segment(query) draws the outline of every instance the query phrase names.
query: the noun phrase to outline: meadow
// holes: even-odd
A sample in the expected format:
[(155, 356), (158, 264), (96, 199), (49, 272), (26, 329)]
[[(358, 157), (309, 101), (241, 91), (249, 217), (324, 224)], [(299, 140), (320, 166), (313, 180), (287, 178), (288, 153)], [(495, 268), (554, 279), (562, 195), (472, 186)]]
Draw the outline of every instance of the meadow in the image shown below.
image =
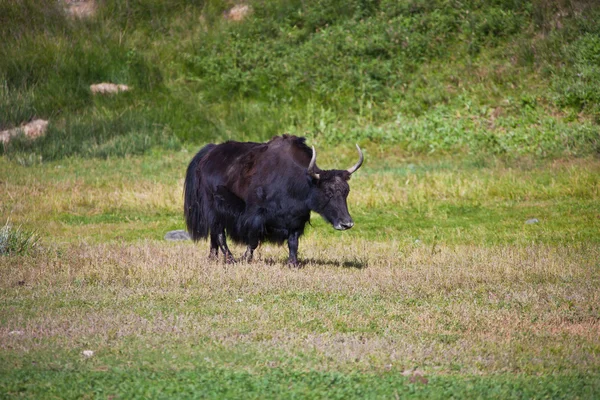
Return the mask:
[[(478, 2), (298, 1), (248, 2), (254, 11), (241, 22), (223, 18), (232, 1), (101, 1), (90, 19), (72, 19), (53, 1), (0, 1), (0, 131), (38, 117), (50, 120), (47, 135), (34, 141), (21, 136), (0, 148), (0, 398), (597, 398), (600, 393), (600, 100), (596, 89), (600, 79), (600, 9), (591, 1)], [(355, 142), (365, 149), (365, 164), (350, 180), (349, 208), (356, 224), (350, 231), (336, 232), (316, 214), (299, 244), (300, 270), (286, 266), (287, 248), (261, 243), (253, 263), (228, 264), (208, 259), (208, 242), (166, 242), (165, 232), (183, 228), (182, 187), (186, 165), (202, 144), (227, 140), (262, 140), (286, 132), (302, 135), (317, 148), (321, 168), (344, 168), (356, 162)], [(101, 81), (131, 84), (134, 90), (114, 96), (92, 96), (88, 85)], [(236, 257), (243, 253), (242, 246), (231, 246)]]

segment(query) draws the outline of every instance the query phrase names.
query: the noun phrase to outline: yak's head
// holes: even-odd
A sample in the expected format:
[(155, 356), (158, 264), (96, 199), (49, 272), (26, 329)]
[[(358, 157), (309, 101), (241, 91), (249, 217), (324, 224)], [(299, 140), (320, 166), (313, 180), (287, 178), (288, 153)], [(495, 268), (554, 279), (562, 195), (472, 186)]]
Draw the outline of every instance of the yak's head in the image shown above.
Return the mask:
[(313, 146), (313, 155), (307, 170), (314, 183), (311, 198), (311, 209), (319, 214), (332, 224), (335, 229), (340, 230), (344, 230), (352, 228), (354, 223), (348, 211), (347, 202), (347, 197), (350, 190), (348, 182), (352, 174), (359, 169), (363, 162), (364, 158), (363, 153), (357, 144), (356, 146), (359, 153), (359, 161), (352, 167), (347, 170), (320, 170), (316, 165), (316, 152)]

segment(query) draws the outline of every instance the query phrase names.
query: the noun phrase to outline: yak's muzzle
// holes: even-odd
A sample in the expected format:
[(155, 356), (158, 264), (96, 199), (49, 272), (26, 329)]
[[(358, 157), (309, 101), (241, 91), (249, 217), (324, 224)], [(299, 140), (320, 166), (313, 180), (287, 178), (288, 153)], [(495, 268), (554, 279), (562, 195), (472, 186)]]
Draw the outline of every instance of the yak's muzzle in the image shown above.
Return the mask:
[(346, 230), (351, 228), (354, 226), (354, 222), (352, 220), (345, 222), (341, 222), (335, 225), (334, 224), (334, 229), (339, 230)]

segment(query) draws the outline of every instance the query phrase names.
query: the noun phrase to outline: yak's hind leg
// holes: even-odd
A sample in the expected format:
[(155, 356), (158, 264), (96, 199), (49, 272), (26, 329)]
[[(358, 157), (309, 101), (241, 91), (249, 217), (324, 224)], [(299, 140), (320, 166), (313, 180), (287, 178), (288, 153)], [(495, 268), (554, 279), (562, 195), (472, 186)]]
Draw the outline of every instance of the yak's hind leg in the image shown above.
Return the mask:
[(245, 202), (234, 194), (225, 186), (219, 184), (213, 194), (214, 204), (219, 220), (211, 230), (211, 246), (212, 244), (212, 234), (215, 234), (214, 239), (223, 253), (227, 263), (234, 263), (235, 260), (227, 245), (225, 232), (226, 228), (230, 235), (234, 240), (238, 240), (235, 225), (233, 222), (237, 220), (242, 212), (245, 208)]
[[(247, 210), (242, 220), (240, 231), (244, 232), (245, 240), (247, 244), (247, 248), (243, 256), (246, 262), (251, 262), (253, 258), (253, 253), (256, 249), (264, 236), (265, 226), (266, 221), (265, 216), (266, 210), (263, 208), (254, 206)], [(259, 196), (263, 192), (259, 190)]]
[(210, 248), (209, 259), (214, 260), (218, 260), (219, 252), (219, 246), (218, 235), (211, 232), (210, 237)]
[(225, 231), (223, 227), (219, 226), (217, 227), (211, 228), (211, 247), (209, 257), (214, 258), (218, 258), (218, 252), (217, 247), (220, 248), (225, 258), (226, 263), (234, 263), (235, 259), (233, 255), (229, 249), (227, 245)]
[(231, 264), (231, 263), (235, 263), (235, 259), (233, 255), (227, 246), (225, 232), (223, 231), (217, 235), (218, 242), (222, 252), (224, 254), (226, 263)]

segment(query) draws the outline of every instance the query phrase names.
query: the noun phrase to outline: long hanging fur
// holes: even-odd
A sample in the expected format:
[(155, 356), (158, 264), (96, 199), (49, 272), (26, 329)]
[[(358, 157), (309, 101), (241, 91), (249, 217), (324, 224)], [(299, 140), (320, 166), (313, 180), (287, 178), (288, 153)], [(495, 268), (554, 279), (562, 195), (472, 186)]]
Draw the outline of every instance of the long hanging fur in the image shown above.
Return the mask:
[(212, 144), (208, 144), (197, 153), (192, 160), (187, 169), (184, 185), (184, 214), (188, 232), (194, 242), (207, 237), (209, 233), (209, 215), (206, 215), (206, 204), (202, 204), (208, 200), (201, 195), (200, 188), (201, 190), (200, 174), (197, 173), (199, 164), (202, 160), (216, 145)]
[[(235, 242), (248, 244), (250, 253), (259, 243), (267, 241), (281, 244), (287, 239), (290, 251), (290, 263), (298, 266), (297, 255), (298, 239), (304, 231), (305, 226), (310, 220), (311, 210), (319, 213), (337, 229), (348, 229), (354, 224), (348, 212), (346, 200), (349, 190), (347, 182), (351, 173), (347, 170), (318, 170), (319, 177), (315, 177), (308, 171), (314, 152), (305, 143), (305, 138), (284, 135), (263, 143), (227, 141), (218, 145), (212, 144), (206, 145), (194, 156), (187, 169), (184, 184), (184, 214), (188, 232), (193, 240), (197, 241), (210, 235), (211, 257), (217, 255), (219, 246), (228, 259), (233, 258), (227, 246), (224, 235)], [(360, 158), (359, 167), (362, 162), (362, 152)]]

